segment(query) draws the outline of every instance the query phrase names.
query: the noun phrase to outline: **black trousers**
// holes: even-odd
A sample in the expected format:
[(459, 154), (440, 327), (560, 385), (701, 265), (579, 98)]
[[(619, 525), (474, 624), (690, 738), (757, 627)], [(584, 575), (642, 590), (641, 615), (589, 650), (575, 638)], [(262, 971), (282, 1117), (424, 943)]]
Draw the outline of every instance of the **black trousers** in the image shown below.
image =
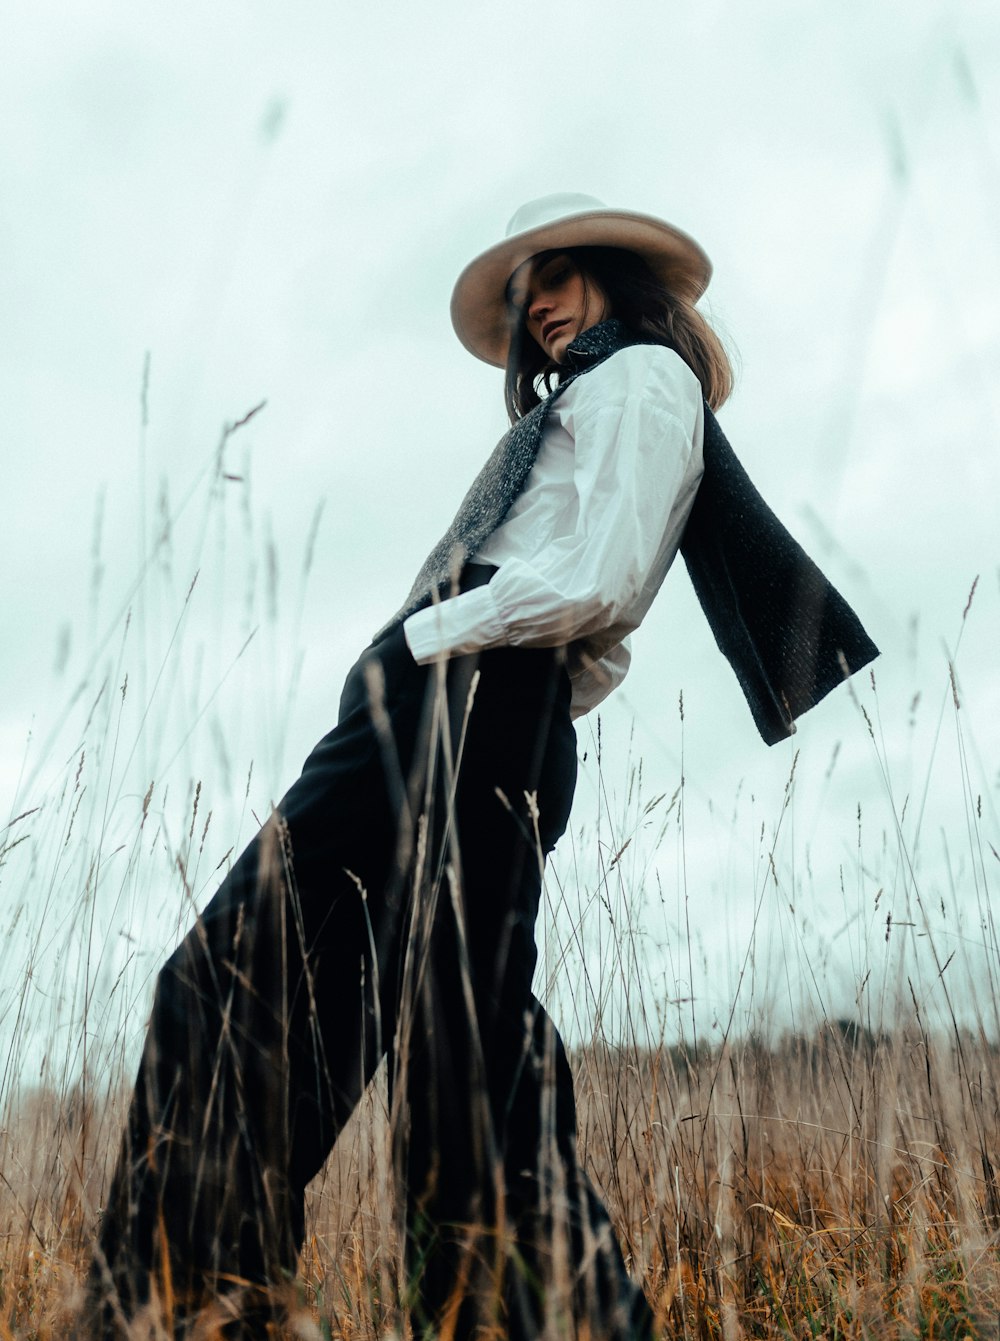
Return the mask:
[(337, 726), (311, 752), (299, 777), (159, 975), (148, 1033), (89, 1280), (90, 1331), (113, 1337), (146, 1304), (169, 1312), (178, 1331), (210, 1299), (232, 1301), (232, 1335), (264, 1335), (278, 1286), (293, 1276), (304, 1233), (304, 1196), (383, 1055), (389, 1056), (395, 1177), (405, 1220), (406, 1265), (415, 1334), (453, 1328), (460, 1338), (497, 1323), (511, 1337), (535, 1337), (561, 1289), (564, 1306), (601, 1337), (644, 1337), (652, 1330), (643, 1295), (630, 1283), (604, 1208), (578, 1163), (572, 1080), (562, 1041), (531, 990), (543, 862), (568, 822), (576, 774), (576, 742), (569, 716), (570, 689), (560, 650), (497, 649), (430, 668), (416, 667), (399, 628), (364, 653), (346, 679)]

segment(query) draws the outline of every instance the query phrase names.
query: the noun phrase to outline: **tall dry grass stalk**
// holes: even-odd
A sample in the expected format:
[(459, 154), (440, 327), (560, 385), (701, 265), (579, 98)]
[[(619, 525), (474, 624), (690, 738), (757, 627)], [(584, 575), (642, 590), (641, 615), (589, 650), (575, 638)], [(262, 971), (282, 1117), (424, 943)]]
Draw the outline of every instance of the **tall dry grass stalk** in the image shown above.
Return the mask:
[[(902, 870), (915, 925), (872, 1005), (869, 962), (860, 962), (855, 1017), (826, 1018), (818, 990), (790, 1028), (773, 1025), (776, 984), (747, 988), (751, 963), (774, 961), (753, 920), (713, 1034), (683, 999), (672, 1006), (649, 991), (649, 946), (640, 911), (664, 878), (655, 865), (661, 847), (676, 851), (677, 909), (670, 948), (692, 993), (699, 948), (688, 918), (684, 855), (687, 830), (683, 767), (674, 792), (648, 801), (630, 772), (617, 815), (598, 759), (596, 829), (576, 837), (550, 873), (545, 958), (549, 997), (574, 1039), (581, 1151), (610, 1208), (633, 1274), (642, 1279), (665, 1333), (703, 1341), (751, 1336), (994, 1337), (1000, 1316), (1000, 1108), (995, 975), (1000, 969), (989, 906), (993, 875), (962, 749), (960, 786), (970, 822), (965, 842), (982, 922), (979, 981), (958, 1010), (915, 872), (916, 850), (901, 807), (886, 862)], [(237, 425), (228, 430), (200, 495), (205, 507), (193, 554), (180, 561), (173, 544), (177, 515), (166, 512), (139, 582), (83, 674), (35, 782), (0, 836), (0, 874), (8, 902), (0, 1004), (0, 1339), (65, 1336), (116, 1150), (152, 975), (168, 940), (190, 922), (243, 840), (252, 784), (236, 778), (222, 718), (214, 783), (182, 765), (186, 742), (229, 671), (223, 664), (206, 691), (183, 650), (197, 564), (214, 527), (221, 537), (226, 446)], [(289, 1335), (373, 1339), (406, 1331), (406, 1286), (392, 1193), (390, 1115), (383, 1067), (311, 1189), (306, 1246), (290, 1299)], [(780, 886), (784, 864), (777, 840), (795, 783), (791, 779), (765, 848), (766, 875), (744, 900), (759, 912), (765, 885)], [(222, 839), (208, 797), (239, 795)], [(855, 871), (838, 883), (868, 891), (869, 874), (859, 832)], [(278, 609), (273, 554), (264, 571), (264, 611)], [(244, 656), (252, 629), (233, 639), (230, 666)], [(138, 657), (144, 691), (137, 702), (128, 670)], [(916, 962), (918, 933), (930, 947), (931, 971)], [(886, 758), (869, 716), (876, 767)], [(821, 974), (799, 944), (799, 969)], [(734, 1027), (756, 1015), (762, 1028)]]

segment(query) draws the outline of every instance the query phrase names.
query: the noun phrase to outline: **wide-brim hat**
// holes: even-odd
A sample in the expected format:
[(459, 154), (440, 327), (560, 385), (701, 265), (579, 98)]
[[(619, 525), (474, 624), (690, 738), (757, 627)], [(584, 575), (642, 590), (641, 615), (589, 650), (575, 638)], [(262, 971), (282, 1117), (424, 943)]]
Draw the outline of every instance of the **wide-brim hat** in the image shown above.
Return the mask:
[(511, 321), (507, 301), (507, 284), (517, 268), (539, 252), (586, 246), (619, 247), (639, 254), (672, 293), (693, 304), (706, 290), (713, 268), (703, 249), (685, 232), (654, 216), (609, 208), (593, 196), (571, 193), (551, 194), (523, 205), (510, 220), (504, 240), (480, 254), (464, 268), (454, 288), (451, 303), (452, 324), (463, 345), (478, 358), (499, 367), (505, 366), (511, 335)]

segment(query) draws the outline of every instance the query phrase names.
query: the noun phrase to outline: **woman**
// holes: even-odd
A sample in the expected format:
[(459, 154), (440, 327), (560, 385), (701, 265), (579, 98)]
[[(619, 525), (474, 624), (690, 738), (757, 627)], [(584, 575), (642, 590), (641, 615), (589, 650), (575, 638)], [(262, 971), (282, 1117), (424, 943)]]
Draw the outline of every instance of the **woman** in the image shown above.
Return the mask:
[[(711, 414), (729, 392), (731, 373), (722, 347), (694, 306), (711, 272), (695, 242), (661, 220), (607, 209), (589, 197), (552, 196), (522, 207), (502, 241), (465, 268), (451, 307), (457, 333), (473, 354), (505, 369), (511, 429), (494, 450), (399, 612), (379, 633), (347, 678), (337, 727), (314, 749), (298, 779), (161, 973), (143, 1057), (89, 1280), (86, 1332), (118, 1336), (144, 1308), (167, 1312), (178, 1330), (210, 1299), (231, 1319), (227, 1335), (264, 1336), (304, 1238), (304, 1195), (383, 1054), (389, 1054), (393, 1138), (415, 1333), (471, 1335), (482, 1326), (527, 1339), (561, 1317), (606, 1338), (650, 1337), (652, 1313), (626, 1269), (605, 1209), (578, 1162), (571, 1074), (559, 1035), (531, 990), (542, 865), (568, 822), (577, 765), (572, 717), (594, 708), (628, 669), (627, 634), (641, 622), (680, 544), (718, 639), (735, 667), (766, 739), (789, 734), (794, 716), (875, 653), (854, 618), (749, 489)], [(775, 620), (772, 600), (733, 604), (749, 542), (725, 514), (734, 497), (792, 588)]]

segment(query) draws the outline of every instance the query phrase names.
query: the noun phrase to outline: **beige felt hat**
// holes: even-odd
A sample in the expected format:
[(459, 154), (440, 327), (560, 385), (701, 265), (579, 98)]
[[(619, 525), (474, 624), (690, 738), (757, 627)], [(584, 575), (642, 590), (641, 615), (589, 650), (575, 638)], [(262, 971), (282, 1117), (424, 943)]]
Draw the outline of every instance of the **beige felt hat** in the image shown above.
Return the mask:
[(507, 283), (516, 269), (533, 255), (546, 250), (585, 246), (619, 247), (639, 254), (669, 289), (693, 304), (706, 289), (712, 272), (711, 263), (701, 247), (685, 233), (655, 216), (607, 208), (600, 200), (580, 193), (551, 194), (523, 205), (508, 222), (505, 239), (474, 258), (461, 273), (452, 294), (451, 313), (454, 328), (464, 346), (477, 357), (498, 367), (505, 366), (511, 332), (506, 297)]

